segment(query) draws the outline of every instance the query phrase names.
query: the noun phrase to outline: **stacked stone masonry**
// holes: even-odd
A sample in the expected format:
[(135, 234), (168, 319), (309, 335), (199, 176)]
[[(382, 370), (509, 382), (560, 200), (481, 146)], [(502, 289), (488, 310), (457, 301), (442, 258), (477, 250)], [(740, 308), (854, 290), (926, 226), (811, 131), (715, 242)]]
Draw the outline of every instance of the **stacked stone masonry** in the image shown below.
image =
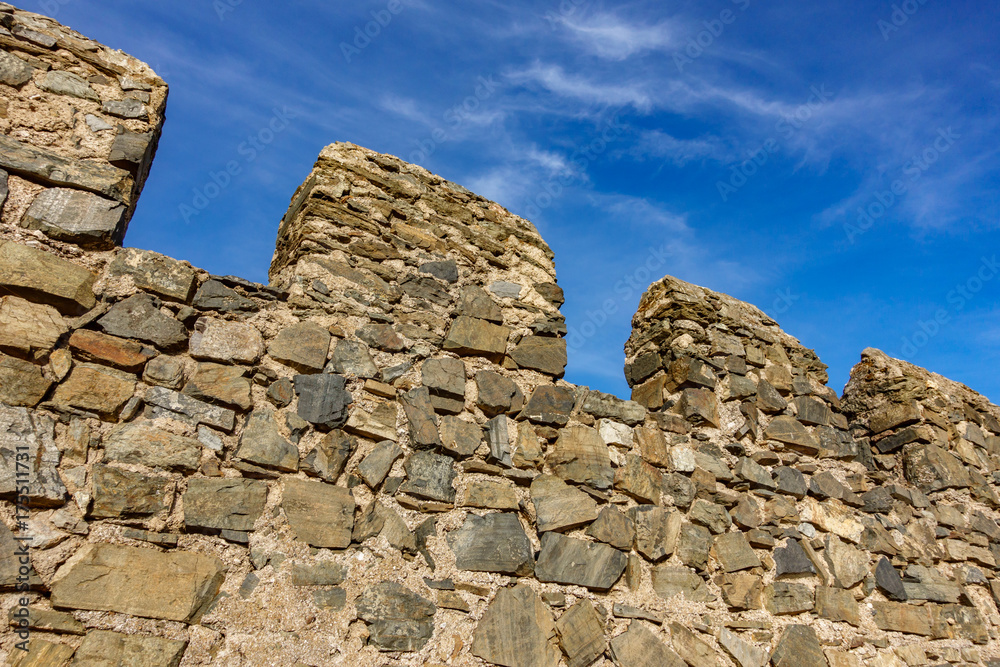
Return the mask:
[[(443, 665), (683, 667), (1000, 665), (1000, 500), (1000, 410), (971, 389), (866, 349), (842, 398), (829, 388), (821, 361), (754, 306), (668, 277), (652, 285), (641, 301), (626, 349), (631, 401), (565, 383), (566, 332), (552, 254), (531, 223), (421, 168), (345, 143), (326, 147), (281, 222), (268, 286), (206, 272), (151, 251), (119, 247), (151, 162), (163, 118), (167, 87), (145, 65), (40, 17), (0, 3), (0, 192), (4, 193), (0, 232), (0, 598), (10, 622), (0, 636), (6, 663), (23, 667), (75, 665)], [(30, 568), (22, 569), (16, 552), (29, 536)], [(19, 522), (18, 496), (31, 508)]]

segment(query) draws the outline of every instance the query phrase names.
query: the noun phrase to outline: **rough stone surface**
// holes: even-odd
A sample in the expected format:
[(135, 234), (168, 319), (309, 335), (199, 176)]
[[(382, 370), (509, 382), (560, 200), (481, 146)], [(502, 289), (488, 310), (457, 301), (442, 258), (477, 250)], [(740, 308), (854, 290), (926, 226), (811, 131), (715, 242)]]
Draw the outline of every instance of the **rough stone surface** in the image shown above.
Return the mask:
[(196, 478), (189, 481), (187, 490), (182, 497), (185, 525), (190, 527), (239, 531), (251, 531), (262, 512), (267, 498), (267, 484), (261, 481), (245, 479), (224, 479)]
[(87, 544), (58, 570), (51, 586), (51, 601), (55, 608), (118, 612), (148, 618), (185, 622), (195, 622), (218, 591), (224, 576), (223, 564), (216, 558), (183, 551), (159, 552), (153, 550), (106, 544)]
[(116, 416), (133, 395), (136, 387), (135, 376), (126, 375), (98, 366), (88, 366), (78, 365), (72, 371), (66, 381), (57, 388), (51, 401), (55, 404), (111, 417)]
[(124, 634), (101, 630), (94, 630), (87, 634), (81, 645), (75, 652), (72, 665), (98, 665), (111, 664), (116, 665), (139, 664), (155, 667), (176, 667), (180, 664), (187, 646), (188, 641), (166, 639), (161, 637)]
[(7, 241), (0, 241), (0, 292), (19, 296), (34, 302), (53, 306), (66, 315), (77, 315), (89, 310), (96, 304), (93, 288), (96, 276), (85, 268), (40, 250)]
[(540, 475), (530, 485), (530, 497), (535, 509), (538, 530), (541, 532), (569, 530), (594, 521), (598, 516), (598, 504), (591, 496), (570, 486), (558, 478), (550, 475)]
[(28, 361), (0, 354), (0, 402), (9, 406), (22, 407), (34, 407), (43, 400), (53, 382), (44, 377), (41, 367)]
[(453, 323), (447, 337), (444, 342), (444, 350), (464, 355), (481, 355), (489, 358), (503, 355), (506, 350), (507, 341), (510, 331), (507, 327), (496, 325), (486, 321), (460, 315)]
[(461, 570), (484, 572), (492, 572), (522, 576), (530, 575), (535, 567), (530, 543), (516, 515), (511, 513), (497, 513), (480, 517), (474, 514), (467, 515), (465, 521), (460, 529), (449, 534), (448, 542), (456, 558), (456, 567)]
[(535, 370), (561, 378), (564, 373), (567, 362), (566, 340), (544, 336), (528, 336), (521, 341), (511, 353), (511, 357), (520, 367)]
[(600, 591), (610, 589), (618, 580), (624, 571), (627, 557), (620, 551), (604, 544), (590, 542), (564, 536), (558, 533), (547, 533), (542, 536), (540, 553), (535, 568), (535, 575), (538, 580), (581, 586)]
[(500, 588), (475, 629), (471, 650), (472, 654), (488, 662), (506, 667), (556, 667), (559, 663), (559, 650), (549, 641), (556, 633), (555, 624), (547, 607), (527, 585), (519, 585), (512, 588)]
[(790, 625), (785, 628), (780, 639), (771, 654), (771, 664), (775, 667), (829, 667), (818, 638), (814, 629), (804, 625)]
[(190, 341), (190, 353), (194, 358), (223, 363), (232, 363), (251, 364), (257, 361), (264, 352), (263, 340), (259, 331), (251, 325), (220, 320), (215, 318), (203, 317), (196, 322)]
[(282, 471), (293, 472), (298, 469), (299, 455), (297, 448), (285, 439), (279, 431), (274, 412), (263, 408), (250, 414), (241, 436), (235, 456), (240, 459), (258, 465)]
[(586, 600), (574, 605), (561, 616), (556, 624), (561, 649), (565, 656), (568, 667), (587, 667), (604, 653), (607, 647), (604, 625), (600, 616), (590, 601)]
[(194, 293), (196, 278), (195, 272), (190, 265), (154, 252), (132, 248), (124, 248), (115, 257), (108, 269), (110, 276), (118, 278), (126, 276), (131, 279), (135, 287), (171, 301), (185, 303), (189, 301)]
[(132, 338), (152, 344), (164, 350), (177, 349), (188, 341), (187, 332), (182, 323), (162, 312), (157, 306), (153, 298), (145, 294), (137, 294), (113, 305), (108, 313), (98, 320), (98, 324), (105, 333), (123, 338)]
[(596, 430), (588, 427), (573, 426), (562, 430), (558, 439), (547, 455), (546, 461), (556, 475), (565, 480), (588, 485), (596, 489), (607, 489), (613, 484), (614, 476), (608, 451)]
[(400, 488), (401, 491), (423, 498), (450, 503), (454, 502), (456, 493), (454, 486), (454, 482), (456, 475), (452, 459), (427, 451), (420, 451), (411, 455), (405, 465), (407, 479)]
[(685, 667), (685, 662), (661, 640), (649, 630), (637, 621), (632, 621), (626, 631), (610, 641), (611, 652), (616, 664), (622, 667)]
[(173, 494), (167, 478), (135, 472), (110, 466), (100, 465), (93, 468), (93, 481), (94, 497), (91, 515), (98, 518), (148, 516), (169, 509)]
[(297, 410), (298, 415), (306, 421), (327, 429), (334, 429), (342, 427), (348, 419), (348, 407), (353, 401), (351, 394), (345, 389), (346, 383), (344, 377), (326, 374), (296, 375), (294, 381), (296, 394), (299, 398)]
[[(313, 322), (304, 322), (282, 329), (268, 346), (268, 354), (275, 359), (296, 369), (307, 372), (321, 370), (326, 364), (328, 352), (330, 347), (331, 335), (326, 329)], [(373, 377), (373, 374), (365, 377)]]
[(290, 527), (297, 538), (312, 546), (321, 548), (344, 549), (350, 544), (354, 521), (355, 501), (347, 489), (320, 482), (311, 482), (287, 477), (284, 483), (282, 501), (281, 505)]
[(119, 202), (93, 194), (64, 188), (54, 188), (45, 191), (34, 200), (23, 218), (22, 224), (29, 229), (36, 229), (57, 240), (77, 244), (84, 248), (97, 249), (108, 249), (120, 244), (124, 235), (125, 207)]
[(140, 464), (163, 469), (191, 472), (197, 469), (200, 461), (202, 446), (198, 440), (164, 431), (145, 423), (129, 423), (112, 432), (104, 444), (106, 459), (127, 464)]
[(357, 615), (369, 625), (369, 641), (383, 651), (416, 651), (423, 647), (431, 637), (434, 628), (433, 619), (436, 609), (435, 605), (395, 582), (384, 582), (369, 589), (357, 600)]
[(239, 367), (209, 363), (200, 363), (196, 368), (190, 379), (184, 387), (183, 393), (196, 399), (219, 404), (245, 411), (253, 407), (250, 382), (245, 376), (246, 370)]

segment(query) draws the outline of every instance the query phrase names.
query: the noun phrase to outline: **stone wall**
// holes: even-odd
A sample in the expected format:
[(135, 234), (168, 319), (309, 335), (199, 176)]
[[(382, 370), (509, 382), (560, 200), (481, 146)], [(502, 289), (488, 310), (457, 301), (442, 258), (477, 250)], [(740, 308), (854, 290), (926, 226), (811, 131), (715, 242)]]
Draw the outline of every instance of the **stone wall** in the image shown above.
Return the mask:
[(168, 87), (147, 65), (119, 51), (112, 50), (37, 14), (20, 11), (5, 3), (0, 3), (0, 203), (3, 225), (41, 231), (50, 238), (75, 244), (87, 250), (108, 249), (120, 245), (149, 171), (164, 119)]
[[(145, 66), (44, 19), (0, 6), (0, 92), (8, 110), (0, 154), (10, 186), (0, 225), (0, 587), (11, 626), (0, 634), (0, 649), (13, 665), (436, 665), (805, 666), (1000, 664), (997, 559), (1000, 543), (996, 495), (1000, 410), (970, 390), (869, 349), (841, 399), (829, 387), (821, 361), (752, 305), (667, 277), (644, 294), (626, 350), (631, 401), (565, 383), (566, 348), (552, 253), (530, 222), (425, 170), (347, 143), (326, 147), (280, 224), (269, 286), (203, 271), (151, 251), (117, 247), (149, 166), (167, 89)], [(150, 114), (124, 129), (149, 136), (141, 159), (112, 192), (66, 174), (114, 174), (113, 133), (92, 129), (108, 100), (136, 99)], [(58, 189), (121, 203), (123, 218), (97, 235), (79, 231), (98, 217), (91, 204), (64, 206), (45, 224), (32, 223), (35, 203)], [(38, 87), (52, 71), (74, 72), (76, 97)], [(19, 539), (28, 537), (31, 571), (19, 572)], [(18, 649), (20, 628), (30, 628), (29, 652)], [(19, 497), (31, 510), (18, 518)]]

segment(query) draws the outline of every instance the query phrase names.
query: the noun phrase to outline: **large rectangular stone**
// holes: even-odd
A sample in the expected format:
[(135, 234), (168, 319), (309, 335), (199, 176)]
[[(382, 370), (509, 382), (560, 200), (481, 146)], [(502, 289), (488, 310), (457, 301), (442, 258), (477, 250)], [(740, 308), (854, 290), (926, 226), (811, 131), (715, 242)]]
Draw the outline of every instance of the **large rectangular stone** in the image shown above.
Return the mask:
[(47, 352), (53, 349), (62, 335), (69, 329), (57, 310), (51, 306), (33, 303), (16, 296), (0, 296), (0, 348), (17, 352), (22, 356), (28, 356), (38, 352)]
[(189, 623), (196, 622), (217, 593), (224, 579), (224, 564), (216, 558), (183, 551), (161, 552), (151, 549), (105, 544), (86, 544), (65, 564), (57, 571), (51, 586), (51, 602), (55, 608), (115, 612), (148, 618), (169, 620)]
[(98, 366), (78, 365), (72, 371), (68, 379), (56, 389), (52, 401), (57, 407), (74, 408), (110, 417), (116, 417), (126, 402), (133, 397), (136, 385), (135, 378), (120, 371)]
[(31, 180), (39, 181), (45, 184), (77, 188), (104, 195), (127, 204), (130, 203), (133, 179), (127, 171), (109, 165), (66, 158), (49, 151), (23, 143), (5, 135), (0, 135), (0, 167)]
[(202, 424), (231, 432), (235, 424), (235, 412), (229, 409), (209, 404), (163, 387), (153, 387), (148, 389), (144, 397), (146, 403), (178, 414), (188, 418), (195, 424)]
[(109, 249), (119, 245), (124, 237), (126, 226), (126, 207), (119, 202), (90, 193), (66, 188), (52, 188), (44, 191), (37, 196), (22, 219), (22, 225), (28, 229), (39, 230), (55, 240), (76, 244), (84, 248), (98, 250)]
[(133, 248), (124, 248), (118, 252), (108, 268), (109, 274), (115, 277), (130, 276), (136, 288), (147, 291), (165, 299), (187, 303), (193, 295), (196, 282), (195, 270), (188, 264), (155, 252)]
[(505, 353), (507, 341), (511, 330), (507, 327), (493, 324), (486, 321), (459, 315), (453, 323), (444, 344), (445, 350), (468, 355), (482, 355), (488, 357), (501, 357)]
[(171, 640), (155, 636), (131, 635), (101, 630), (93, 630), (87, 634), (74, 656), (73, 666), (94, 665), (141, 665), (145, 667), (177, 667), (180, 663), (187, 645), (187, 640)]
[(292, 531), (298, 538), (314, 547), (341, 549), (348, 547), (351, 541), (354, 520), (355, 502), (350, 492), (345, 488), (319, 482), (312, 482), (291, 478), (287, 478), (284, 483), (282, 506)]
[(66, 489), (57, 469), (60, 459), (60, 453), (56, 446), (54, 438), (54, 422), (47, 416), (21, 408), (13, 408), (0, 404), (0, 498), (15, 499), (19, 488), (27, 482), (28, 489), (27, 494), (32, 507), (54, 507), (64, 504)]
[(13, 294), (35, 302), (55, 306), (62, 314), (77, 315), (92, 309), (97, 302), (92, 289), (97, 276), (85, 268), (41, 250), (11, 242), (0, 241), (0, 294)]
[(229, 479), (193, 478), (188, 481), (188, 488), (182, 497), (185, 525), (191, 527), (225, 530), (252, 531), (256, 520), (262, 513), (266, 502), (268, 487), (265, 481), (246, 479)]
[(192, 438), (176, 435), (142, 423), (130, 423), (111, 433), (105, 444), (105, 457), (109, 460), (125, 463), (146, 465), (152, 467), (185, 472), (192, 472), (198, 468), (202, 448), (200, 442)]
[(581, 586), (600, 591), (607, 591), (618, 581), (625, 569), (627, 558), (624, 553), (608, 545), (572, 538), (556, 533), (546, 533), (542, 536), (540, 553), (535, 569), (536, 577), (539, 581)]

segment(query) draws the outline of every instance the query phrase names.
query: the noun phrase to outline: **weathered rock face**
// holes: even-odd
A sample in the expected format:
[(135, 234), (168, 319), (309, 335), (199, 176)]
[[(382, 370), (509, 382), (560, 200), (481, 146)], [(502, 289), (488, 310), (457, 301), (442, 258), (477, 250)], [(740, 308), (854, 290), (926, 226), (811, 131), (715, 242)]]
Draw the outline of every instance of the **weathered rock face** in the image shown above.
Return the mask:
[[(26, 580), (31, 650), (18, 653), (16, 624), (0, 633), (0, 649), (18, 664), (424, 665), (431, 664), (685, 666), (976, 664), (992, 667), (1000, 656), (997, 563), (1000, 552), (1000, 409), (966, 388), (869, 349), (841, 399), (827, 387), (823, 363), (753, 306), (668, 277), (649, 287), (625, 350), (632, 401), (565, 383), (566, 348), (552, 253), (529, 222), (421, 168), (346, 143), (327, 146), (281, 222), (269, 286), (208, 273), (151, 251), (118, 248), (156, 143), (165, 88), (145, 67), (42, 19), (0, 4), (0, 96), (9, 110), (0, 140), (0, 500), (0, 591), (13, 592)], [(31, 114), (81, 115), (72, 141), (56, 132), (36, 146)], [(27, 496), (26, 517), (13, 505)]]
[[(0, 79), (7, 107), (0, 147), (0, 164), (10, 195), (0, 218), (6, 226), (37, 229), (52, 239), (94, 249), (108, 249), (120, 244), (150, 169), (163, 123), (168, 86), (147, 65), (119, 51), (113, 51), (44, 17), (8, 7), (2, 11), (5, 31)], [(73, 132), (53, 132), (50, 124), (38, 121), (42, 114), (72, 128)], [(121, 115), (119, 108), (134, 108), (135, 113)]]

